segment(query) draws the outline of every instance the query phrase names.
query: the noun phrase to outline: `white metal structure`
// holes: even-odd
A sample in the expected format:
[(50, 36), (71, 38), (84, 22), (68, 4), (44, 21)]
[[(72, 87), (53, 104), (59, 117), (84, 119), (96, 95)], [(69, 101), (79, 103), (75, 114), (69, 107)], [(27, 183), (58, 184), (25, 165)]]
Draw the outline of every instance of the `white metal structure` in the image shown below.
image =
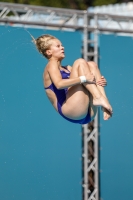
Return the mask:
[[(54, 29), (61, 29), (73, 31), (78, 30), (82, 30), (84, 34), (83, 45), (83, 55), (86, 60), (93, 59), (97, 64), (98, 60), (98, 32), (104, 32), (109, 33), (111, 32), (127, 34), (133, 34), (133, 16), (129, 16), (115, 15), (104, 13), (88, 12), (86, 9), (85, 11), (66, 9), (62, 9), (47, 7), (31, 6), (19, 4), (0, 3), (0, 24), (9, 24), (16, 26), (21, 26), (25, 25), (30, 26)], [(98, 159), (98, 114), (94, 121), (89, 124), (83, 126), (83, 155), (82, 153), (83, 159), (83, 200), (99, 200), (99, 182)], [(94, 39), (90, 39), (90, 33), (93, 33)]]
[(133, 2), (126, 2), (128, 3), (112, 4), (99, 6), (91, 7), (88, 8), (88, 12), (95, 13), (100, 13), (104, 14), (106, 13), (110, 14), (114, 14), (114, 13), (118, 15), (129, 16), (133, 16)]

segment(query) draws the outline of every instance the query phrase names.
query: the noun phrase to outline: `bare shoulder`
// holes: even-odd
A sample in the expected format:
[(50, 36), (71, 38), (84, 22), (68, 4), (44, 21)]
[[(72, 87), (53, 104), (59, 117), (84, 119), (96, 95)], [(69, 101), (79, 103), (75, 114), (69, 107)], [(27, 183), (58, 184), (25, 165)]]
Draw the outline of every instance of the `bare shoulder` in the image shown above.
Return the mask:
[(46, 69), (48, 72), (57, 70), (58, 69), (58, 65), (57, 62), (53, 61), (51, 61), (47, 64)]
[(50, 62), (45, 66), (43, 76), (47, 77), (46, 76), (48, 77), (51, 73), (55, 72), (55, 69), (59, 67), (55, 65), (57, 65), (57, 63), (55, 62), (51, 62), (53, 61)]
[(44, 68), (43, 75), (43, 79), (47, 74), (48, 76), (48, 72), (47, 67), (48, 69), (48, 63)]
[(44, 68), (43, 74), (43, 78), (44, 82), (49, 79), (49, 74), (47, 69), (48, 67), (48, 66), (47, 64)]
[(53, 69), (56, 63), (54, 62), (48, 62), (44, 69), (43, 76), (44, 78), (45, 76), (45, 79), (49, 77), (51, 71), (53, 71)]

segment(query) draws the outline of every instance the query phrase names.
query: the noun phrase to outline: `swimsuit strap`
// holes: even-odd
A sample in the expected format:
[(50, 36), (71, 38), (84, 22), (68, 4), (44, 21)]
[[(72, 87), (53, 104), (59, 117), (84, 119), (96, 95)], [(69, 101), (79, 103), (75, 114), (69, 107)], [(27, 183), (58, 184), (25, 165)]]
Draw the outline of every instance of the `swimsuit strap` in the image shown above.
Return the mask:
[(64, 68), (70, 72), (69, 69), (67, 69), (67, 67), (68, 65), (64, 66), (61, 66)]
[(50, 90), (54, 91), (53, 88), (53, 84), (52, 84), (47, 87), (44, 88), (46, 89), (52, 89)]

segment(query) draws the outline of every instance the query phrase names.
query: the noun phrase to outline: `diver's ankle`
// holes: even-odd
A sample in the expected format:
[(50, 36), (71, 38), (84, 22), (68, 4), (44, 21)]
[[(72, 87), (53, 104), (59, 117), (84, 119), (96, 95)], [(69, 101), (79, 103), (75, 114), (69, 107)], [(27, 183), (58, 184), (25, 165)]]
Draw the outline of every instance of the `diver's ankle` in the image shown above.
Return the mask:
[(99, 93), (94, 95), (93, 96), (93, 100), (99, 100), (102, 96), (103, 95)]

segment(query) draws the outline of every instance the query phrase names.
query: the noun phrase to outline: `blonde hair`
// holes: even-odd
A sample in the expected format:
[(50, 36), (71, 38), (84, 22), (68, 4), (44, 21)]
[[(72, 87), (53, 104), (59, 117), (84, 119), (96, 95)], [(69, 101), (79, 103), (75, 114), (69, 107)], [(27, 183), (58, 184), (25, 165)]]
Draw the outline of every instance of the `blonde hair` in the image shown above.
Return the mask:
[(36, 39), (32, 36), (33, 41), (35, 44), (38, 50), (41, 54), (47, 58), (49, 58), (49, 57), (46, 52), (50, 47), (52, 43), (51, 44), (50, 40), (57, 39), (57, 38), (51, 35), (47, 34), (45, 35), (43, 35), (39, 37)]

